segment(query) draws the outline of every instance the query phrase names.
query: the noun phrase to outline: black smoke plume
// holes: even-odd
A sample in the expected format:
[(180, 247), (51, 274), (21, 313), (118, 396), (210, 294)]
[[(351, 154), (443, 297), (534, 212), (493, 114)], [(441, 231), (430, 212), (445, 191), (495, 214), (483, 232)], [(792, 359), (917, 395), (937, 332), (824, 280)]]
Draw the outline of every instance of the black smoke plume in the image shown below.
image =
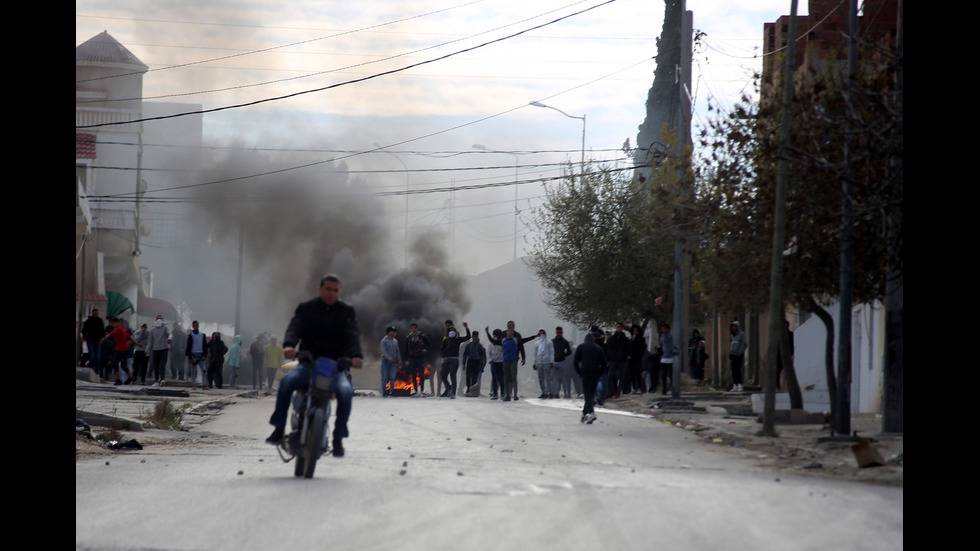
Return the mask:
[(385, 327), (394, 323), (403, 339), (411, 322), (419, 323), (438, 349), (444, 320), (462, 317), (471, 307), (462, 278), (449, 268), (446, 236), (434, 231), (418, 234), (408, 246), (407, 268), (402, 268), (405, 240), (388, 225), (384, 200), (373, 196), (369, 183), (351, 178), (344, 164), (324, 163), (297, 170), (279, 170), (309, 162), (238, 149), (217, 162), (205, 179), (211, 184), (194, 188), (195, 213), (191, 218), (206, 244), (181, 257), (177, 288), (198, 318), (232, 324), (235, 314), (235, 291), (240, 245), (243, 262), (240, 332), (250, 335), (267, 332), (281, 337), (298, 302), (317, 296), (319, 278), (330, 272), (341, 279), (341, 299), (352, 304), (358, 313), (365, 358), (378, 358)]

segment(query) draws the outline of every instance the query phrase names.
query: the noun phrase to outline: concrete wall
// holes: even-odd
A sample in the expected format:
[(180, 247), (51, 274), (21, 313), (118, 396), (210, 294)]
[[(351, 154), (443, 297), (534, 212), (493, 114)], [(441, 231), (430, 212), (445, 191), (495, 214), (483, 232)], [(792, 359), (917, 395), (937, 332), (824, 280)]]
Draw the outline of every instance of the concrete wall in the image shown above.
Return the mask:
[[(852, 354), (851, 413), (874, 413), (881, 411), (881, 387), (884, 347), (884, 311), (881, 303), (856, 305), (852, 309)], [(830, 398), (827, 385), (824, 360), (826, 332), (824, 325), (817, 317), (811, 317), (794, 331), (795, 355), (795, 365), (804, 400), (804, 408), (810, 412), (829, 411)], [(839, 304), (835, 302), (826, 308), (834, 317), (835, 331), (839, 326)], [(789, 401), (785, 392), (777, 395), (777, 409), (788, 409)], [(838, 337), (834, 344), (834, 354), (840, 342)], [(835, 357), (835, 373), (838, 364)], [(753, 408), (757, 406), (753, 397)]]

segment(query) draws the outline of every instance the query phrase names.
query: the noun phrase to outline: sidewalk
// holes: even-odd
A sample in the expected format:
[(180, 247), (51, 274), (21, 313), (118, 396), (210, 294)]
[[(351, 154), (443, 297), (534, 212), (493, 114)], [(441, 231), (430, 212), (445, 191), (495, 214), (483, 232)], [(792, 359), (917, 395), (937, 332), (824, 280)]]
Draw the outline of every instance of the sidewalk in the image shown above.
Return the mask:
[[(727, 392), (708, 389), (697, 389), (682, 393), (680, 401), (658, 394), (630, 395), (607, 400), (604, 407), (649, 415), (653, 421), (671, 425), (699, 437), (708, 445), (717, 447), (736, 456), (755, 462), (760, 468), (799, 475), (903, 486), (903, 434), (886, 434), (881, 432), (881, 418), (876, 414), (855, 414), (851, 416), (851, 435), (843, 439), (832, 435), (833, 424), (826, 421), (822, 414), (784, 411), (777, 411), (776, 437), (758, 436), (762, 426), (759, 415), (752, 412), (751, 401), (752, 392)], [(867, 439), (866, 445), (859, 449), (863, 459), (869, 453), (867, 445), (884, 460), (885, 465), (860, 467), (853, 447), (861, 439)], [(791, 417), (803, 422), (789, 422)]]
[(176, 407), (185, 407), (184, 427), (189, 429), (198, 424), (207, 416), (216, 413), (224, 404), (238, 396), (257, 396), (259, 391), (241, 387), (234, 389), (229, 388), (204, 390), (201, 386), (194, 390), (188, 381), (167, 381), (159, 388), (137, 384), (116, 386), (110, 382), (98, 382), (87, 375), (88, 368), (77, 368), (75, 383), (75, 401), (76, 417), (96, 429), (114, 428), (131, 432), (142, 432), (146, 418), (160, 400), (170, 399)]

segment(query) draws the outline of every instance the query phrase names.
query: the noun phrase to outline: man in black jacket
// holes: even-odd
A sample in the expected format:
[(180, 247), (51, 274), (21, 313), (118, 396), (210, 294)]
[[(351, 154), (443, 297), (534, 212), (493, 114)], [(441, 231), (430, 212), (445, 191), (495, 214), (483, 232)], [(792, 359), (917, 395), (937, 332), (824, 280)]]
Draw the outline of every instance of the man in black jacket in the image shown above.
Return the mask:
[(585, 395), (583, 412), (580, 422), (591, 424), (596, 420), (593, 404), (595, 398), (597, 385), (600, 378), (606, 370), (608, 366), (605, 354), (602, 349), (595, 342), (593, 334), (589, 333), (585, 338), (585, 342), (576, 348), (574, 355), (573, 365), (577, 373), (582, 376), (584, 393)]
[(623, 379), (626, 372), (626, 363), (629, 352), (630, 344), (629, 338), (624, 331), (624, 323), (618, 322), (615, 327), (615, 331), (607, 340), (605, 349), (609, 363), (609, 371), (606, 380), (606, 395), (611, 396), (620, 397), (622, 390)]
[(554, 348), (554, 363), (559, 379), (559, 384), (557, 388), (563, 389), (565, 398), (572, 398), (572, 386), (574, 386), (576, 396), (582, 393), (581, 384), (581, 380), (570, 365), (571, 345), (563, 336), (563, 328), (559, 326), (555, 328), (556, 336), (552, 340)]
[(96, 373), (101, 375), (101, 371), (102, 364), (100, 352), (101, 347), (99, 343), (105, 335), (105, 326), (103, 321), (99, 316), (99, 310), (93, 309), (91, 315), (83, 322), (82, 329), (82, 335), (86, 342), (89, 356), (89, 365)]
[[(283, 355), (288, 359), (294, 359), (297, 345), (301, 351), (308, 351), (314, 359), (324, 357), (336, 360), (342, 357), (349, 357), (353, 368), (361, 368), (363, 355), (361, 349), (359, 328), (353, 306), (339, 300), (340, 280), (336, 275), (328, 274), (320, 280), (319, 296), (298, 305), (286, 331), (283, 341)], [(291, 370), (282, 378), (278, 392), (275, 410), (269, 421), (276, 429), (265, 442), (277, 445), (282, 441), (290, 401), (294, 390), (308, 389), (311, 365), (301, 364)], [(337, 399), (337, 412), (334, 426), (332, 454), (337, 457), (345, 455), (341, 439), (348, 436), (347, 423), (350, 415), (353, 390), (349, 379), (341, 374), (335, 377), (333, 390)]]
[(459, 362), (460, 346), (465, 342), (469, 341), (471, 337), (471, 333), (466, 322), (462, 323), (466, 332), (465, 337), (458, 333), (451, 320), (447, 320), (445, 324), (446, 328), (446, 333), (441, 344), (441, 352), (443, 360), (441, 378), (442, 384), (446, 389), (442, 396), (454, 399), (457, 392), (457, 377)]

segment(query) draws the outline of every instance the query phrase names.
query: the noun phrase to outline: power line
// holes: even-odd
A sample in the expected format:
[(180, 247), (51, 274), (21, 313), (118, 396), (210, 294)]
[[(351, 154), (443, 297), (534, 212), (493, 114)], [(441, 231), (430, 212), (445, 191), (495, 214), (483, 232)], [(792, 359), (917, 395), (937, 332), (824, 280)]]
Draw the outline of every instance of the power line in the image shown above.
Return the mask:
[[(152, 191), (159, 192), (206, 186), (259, 177), (273, 175), (343, 160), (369, 153), (388, 150), (389, 148), (399, 146), (429, 138), (483, 122), (527, 107), (527, 103), (522, 105), (451, 127), (372, 149), (347, 153), (334, 158), (317, 161), (267, 172), (219, 180), (162, 189)], [(542, 100), (550, 99), (599, 81), (647, 62), (653, 58), (645, 58), (640, 61), (629, 66), (555, 94), (542, 98)]]
[[(373, 29), (421, 18), (443, 12), (483, 2), (484, 0), (474, 0), (474, 1), (442, 9), (358, 29), (354, 30), (341, 32), (336, 34), (282, 45), (214, 58), (166, 66), (146, 71), (151, 72), (191, 66), (267, 52), (352, 34), (368, 31)], [(132, 72), (119, 75), (113, 75), (79, 81), (75, 83), (81, 83), (141, 74), (140, 72)], [(253, 26), (251, 25), (189, 22), (169, 21), (160, 21), (163, 22), (181, 24), (213, 25), (224, 26)], [(152, 21), (154, 20), (132, 19), (138, 21)], [(263, 27), (267, 28), (277, 28), (275, 27)]]
[(267, 98), (239, 104), (146, 118), (132, 120), (124, 122), (102, 123), (90, 125), (76, 126), (76, 130), (81, 129), (94, 128), (124, 124), (133, 124), (151, 121), (169, 119), (192, 115), (197, 115), (258, 105), (328, 90), (351, 84), (363, 82), (401, 72), (417, 67), (427, 65), (494, 44), (537, 30), (612, 3), (617, 0), (606, 0), (601, 3), (579, 11), (527, 29), (438, 57), (360, 78), (337, 83), (323, 87), (306, 90), (275, 97)]
[[(298, 80), (326, 74), (339, 72), (391, 60), (434, 49), (502, 29), (524, 23), (577, 4), (584, 3), (585, 0), (552, 10), (515, 22), (504, 25), (475, 34), (411, 51), (383, 58), (329, 70), (310, 73), (294, 77), (216, 89), (212, 89), (155, 96), (149, 96), (138, 98), (122, 98), (110, 100), (116, 102), (147, 100), (196, 95), (243, 89)], [(109, 100), (99, 99), (81, 103), (104, 103)]]
[[(486, 189), (510, 186), (552, 182), (567, 179), (568, 175), (564, 174), (559, 176), (517, 180), (460, 186), (439, 187), (414, 190), (401, 190), (377, 192), (368, 195), (377, 197), (417, 195)], [(230, 197), (189, 198), (171, 197), (144, 197), (140, 200), (145, 203), (172, 204), (209, 202), (242, 203), (279, 201), (293, 201), (294, 197), (276, 196)], [(89, 196), (89, 201), (93, 203), (128, 203), (135, 200), (131, 195), (113, 196)], [(623, 167), (605, 169), (601, 172), (619, 172), (636, 170), (632, 165)], [(581, 176), (588, 176), (596, 173), (588, 172)]]

